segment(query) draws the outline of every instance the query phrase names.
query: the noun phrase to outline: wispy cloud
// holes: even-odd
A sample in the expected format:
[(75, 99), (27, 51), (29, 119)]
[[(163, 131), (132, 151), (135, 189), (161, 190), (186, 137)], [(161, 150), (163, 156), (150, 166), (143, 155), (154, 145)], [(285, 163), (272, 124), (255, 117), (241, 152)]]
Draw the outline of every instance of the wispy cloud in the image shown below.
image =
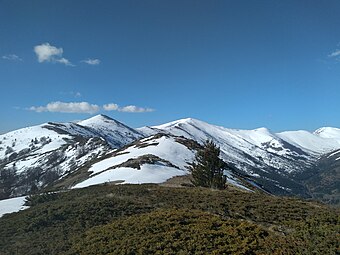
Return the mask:
[(151, 108), (138, 107), (133, 105), (128, 105), (130, 106), (125, 106), (118, 109), (118, 111), (124, 112), (139, 113), (148, 112), (152, 112), (155, 110)]
[(117, 111), (121, 112), (138, 113), (151, 112), (155, 111), (154, 109), (150, 108), (138, 107), (134, 105), (130, 105), (121, 107), (119, 105), (112, 103), (111, 103), (103, 106), (103, 109), (107, 111)]
[(9, 54), (7, 55), (3, 55), (2, 58), (3, 59), (11, 61), (22, 61), (24, 60), (15, 54)]
[(334, 51), (328, 55), (328, 56), (332, 58), (337, 57), (339, 57), (340, 55), (340, 50), (338, 49)]
[(85, 59), (87, 60), (83, 60), (80, 62), (88, 64), (89, 65), (99, 65), (101, 61), (98, 59)]
[(67, 96), (71, 96), (75, 98), (79, 98), (83, 96), (82, 95), (79, 91), (74, 92), (76, 91), (63, 91), (59, 92), (60, 95)]
[(68, 59), (62, 58), (60, 59), (56, 59), (55, 61), (59, 63), (65, 64), (67, 66), (76, 66), (72, 64)]
[(36, 54), (39, 63), (48, 62), (56, 63), (60, 63), (64, 64), (68, 66), (74, 66), (69, 60), (63, 57), (62, 58), (63, 53), (63, 49), (62, 48), (58, 48), (49, 44), (50, 43), (42, 43), (44, 44), (37, 45), (34, 47), (34, 51)]
[(119, 109), (119, 106), (117, 104), (111, 103), (109, 104), (107, 104), (103, 105), (103, 109), (107, 111), (115, 111)]
[(87, 102), (69, 102), (69, 103), (57, 101), (58, 102), (53, 102), (49, 103), (45, 106), (33, 106), (27, 109), (29, 110), (37, 112), (52, 112), (71, 113), (86, 113), (93, 114), (99, 111), (100, 107), (99, 106), (95, 104), (91, 104)]

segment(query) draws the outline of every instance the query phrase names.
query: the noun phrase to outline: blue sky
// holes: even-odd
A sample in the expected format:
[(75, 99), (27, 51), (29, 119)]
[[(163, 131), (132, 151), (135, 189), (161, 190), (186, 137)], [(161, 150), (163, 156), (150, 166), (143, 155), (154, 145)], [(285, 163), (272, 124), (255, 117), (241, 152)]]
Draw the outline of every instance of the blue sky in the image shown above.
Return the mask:
[(192, 117), (225, 127), (250, 129), (265, 126), (274, 131), (304, 129), (313, 130), (322, 126), (340, 127), (340, 2), (335, 0), (319, 1), (251, 1), (210, 1), (157, 0), (149, 1), (36, 1), (0, 0), (0, 84), (1, 88), (0, 113), (0, 132), (49, 121), (70, 121), (88, 118), (102, 112), (133, 127), (160, 124), (181, 118)]

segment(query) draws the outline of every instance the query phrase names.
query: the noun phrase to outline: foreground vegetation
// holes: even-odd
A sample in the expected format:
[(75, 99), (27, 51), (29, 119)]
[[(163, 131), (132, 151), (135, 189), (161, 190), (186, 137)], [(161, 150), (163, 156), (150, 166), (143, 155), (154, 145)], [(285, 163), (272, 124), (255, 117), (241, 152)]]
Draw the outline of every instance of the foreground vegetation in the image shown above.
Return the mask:
[(269, 196), (261, 193), (248, 193), (230, 188), (221, 191), (202, 188), (183, 188), (163, 187), (155, 185), (102, 185), (60, 193), (37, 195), (29, 198), (30, 209), (3, 216), (0, 220), (0, 254), (339, 254), (339, 211), (320, 204), (291, 198)]

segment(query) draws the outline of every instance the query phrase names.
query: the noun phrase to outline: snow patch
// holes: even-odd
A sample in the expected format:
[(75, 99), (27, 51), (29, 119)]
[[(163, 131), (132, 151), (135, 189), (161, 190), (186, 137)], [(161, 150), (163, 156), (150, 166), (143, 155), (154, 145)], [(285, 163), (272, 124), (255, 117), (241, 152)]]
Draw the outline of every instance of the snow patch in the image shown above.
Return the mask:
[(16, 212), (29, 208), (28, 206), (24, 206), (25, 200), (25, 196), (21, 196), (23, 197), (9, 198), (11, 199), (0, 200), (0, 217), (1, 217), (5, 214)]
[[(185, 146), (181, 144), (176, 142), (174, 138), (169, 138), (164, 136), (157, 139), (153, 139), (146, 142), (150, 146), (143, 147), (133, 146), (129, 147), (125, 150), (121, 151), (119, 155), (103, 160), (91, 166), (89, 170), (94, 175), (107, 169), (111, 167), (119, 165), (125, 162), (130, 159), (134, 159), (144, 155), (151, 154), (157, 156), (162, 159), (166, 160), (173, 163), (181, 169), (185, 169), (189, 162), (192, 162), (194, 159), (194, 153)], [(152, 144), (158, 144), (156, 145), (150, 145)], [(145, 144), (145, 138), (144, 141)]]
[(93, 185), (99, 184), (116, 181), (123, 181), (122, 184), (128, 184), (157, 183), (162, 183), (171, 178), (177, 176), (185, 175), (189, 172), (171, 167), (165, 166), (161, 164), (157, 165), (145, 164), (142, 165), (140, 170), (132, 168), (123, 167), (109, 170), (105, 171), (86, 180), (74, 186), (73, 188), (80, 188), (87, 187)]

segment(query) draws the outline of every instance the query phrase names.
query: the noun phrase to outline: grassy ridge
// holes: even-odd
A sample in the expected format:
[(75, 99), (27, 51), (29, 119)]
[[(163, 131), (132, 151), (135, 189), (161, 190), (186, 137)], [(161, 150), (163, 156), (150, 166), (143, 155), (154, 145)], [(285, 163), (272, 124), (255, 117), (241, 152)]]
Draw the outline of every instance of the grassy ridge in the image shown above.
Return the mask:
[(35, 196), (30, 198), (31, 209), (4, 216), (0, 220), (0, 254), (158, 254), (218, 254), (335, 254), (339, 251), (339, 211), (322, 205), (292, 198), (275, 197), (257, 193), (248, 193), (232, 189), (220, 191), (197, 188), (172, 188), (153, 185), (103, 185), (54, 194)]

